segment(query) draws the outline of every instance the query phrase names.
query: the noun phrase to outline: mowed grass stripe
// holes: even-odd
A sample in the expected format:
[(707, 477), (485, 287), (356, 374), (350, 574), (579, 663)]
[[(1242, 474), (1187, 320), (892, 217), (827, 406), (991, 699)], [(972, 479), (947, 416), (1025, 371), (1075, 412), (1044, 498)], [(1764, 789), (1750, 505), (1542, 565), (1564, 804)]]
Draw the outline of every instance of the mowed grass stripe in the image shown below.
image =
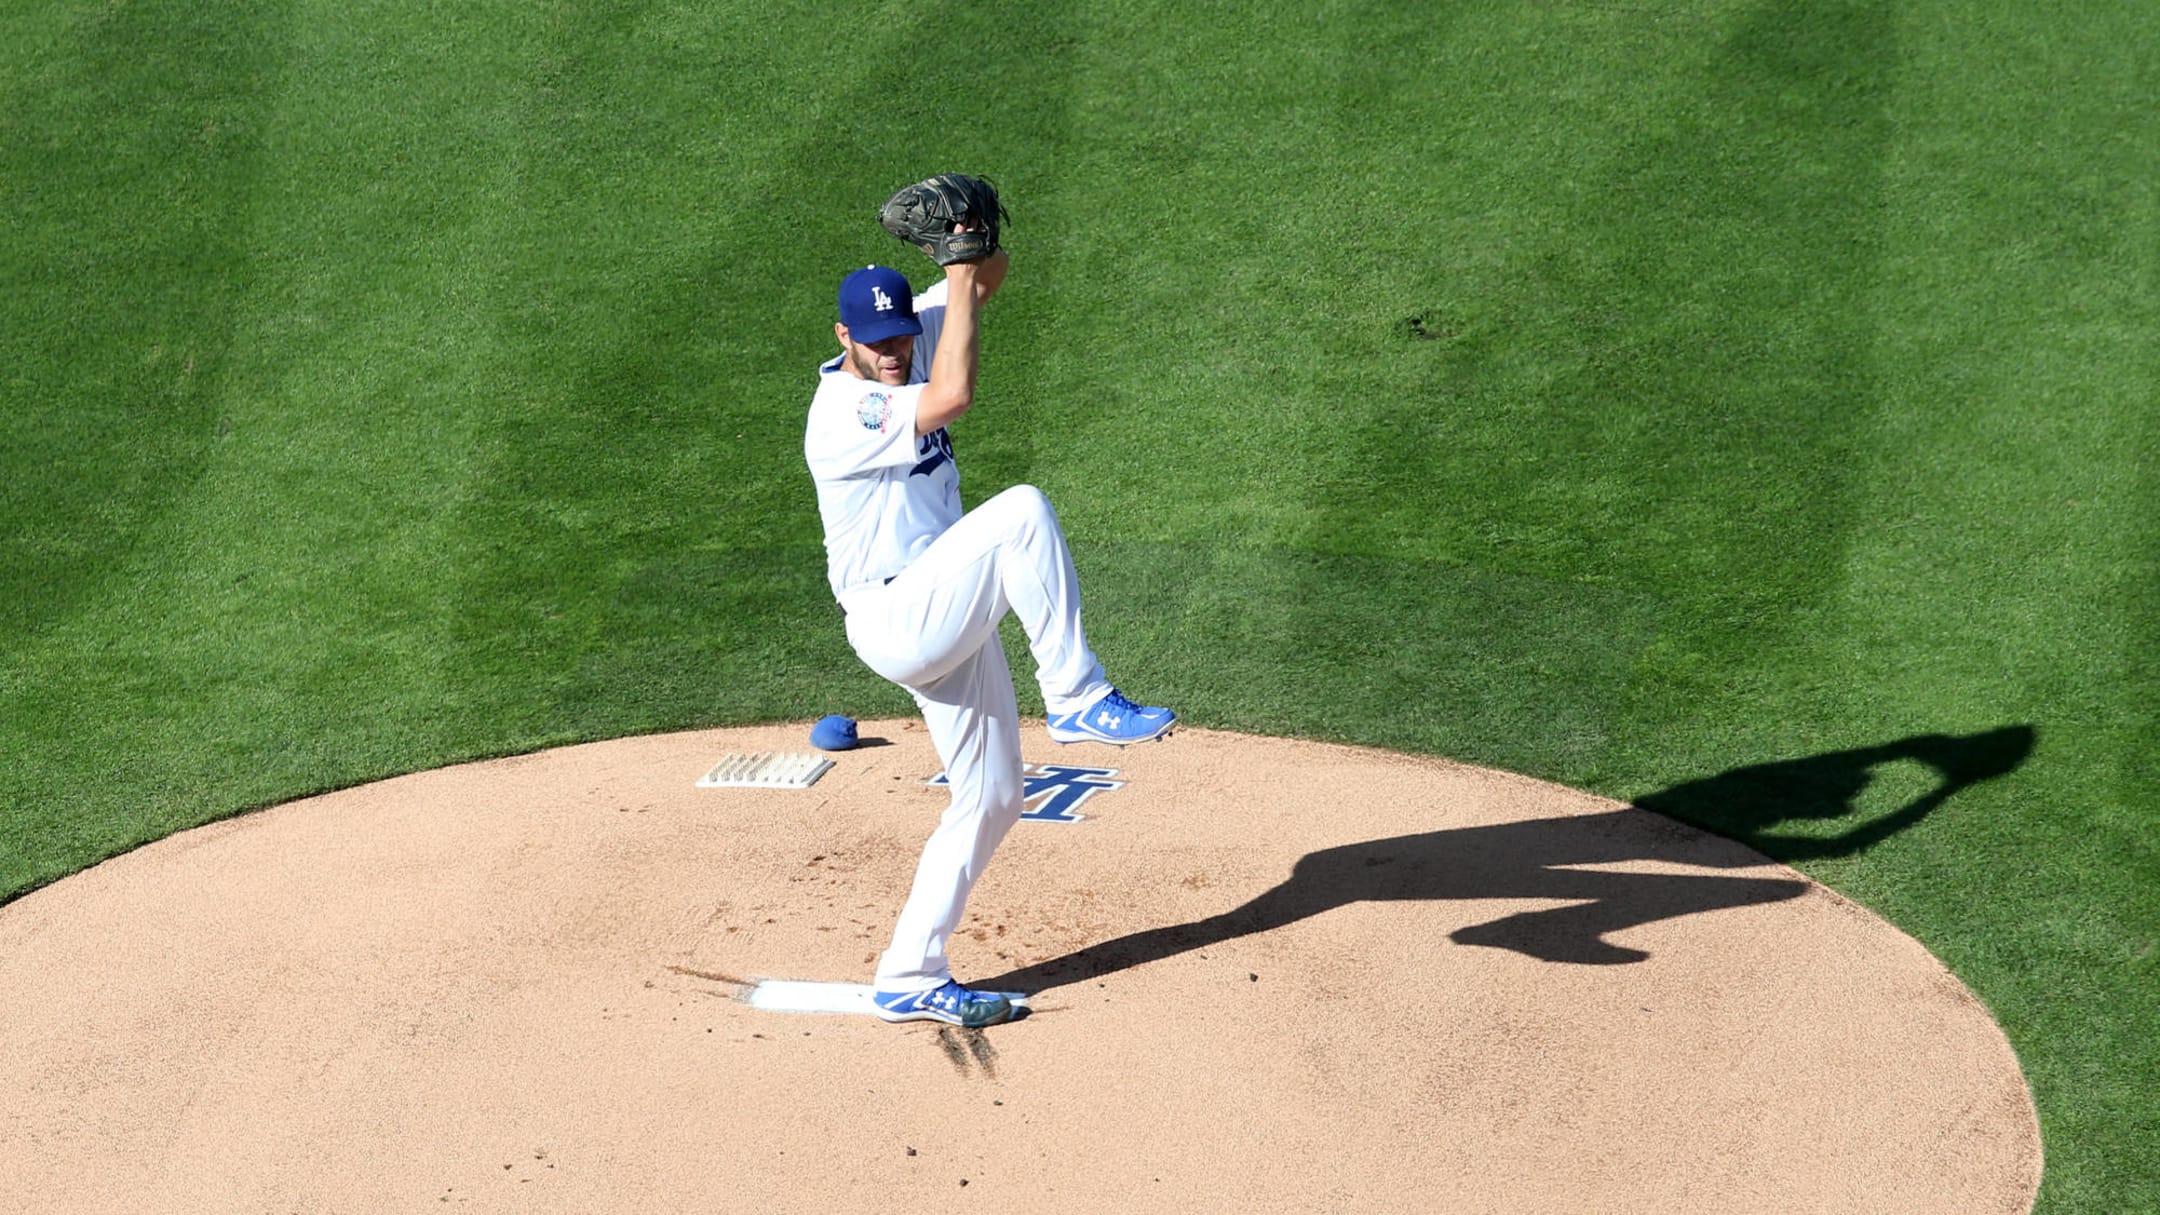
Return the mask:
[(9, 467), (0, 481), (0, 655), (115, 587), (112, 580), (159, 515), (185, 496), (211, 455), (238, 302), (248, 289), (250, 266), (240, 238), (260, 201), (262, 117), (288, 19), (285, 8), (267, 3), (229, 12), (203, 6), (95, 5), (18, 7), (1, 17), (0, 142), (0, 326), (9, 354), (0, 378), (0, 446)]
[[(1428, 43), (1401, 37), (1342, 60), (1345, 99), (1381, 117), (1369, 143), (1344, 119), (1347, 158), (1371, 164), (1365, 208), (1348, 211), (1349, 242), (1370, 231), (1407, 244), (1396, 215), (1426, 213), (1448, 235), (1429, 240), (1422, 260), (1368, 255), (1357, 325), (1330, 329), (1312, 413), (1353, 440), (1311, 445), (1315, 511), (1304, 542), (1316, 548), (1387, 554), (1551, 580), (1546, 596), (1522, 602), (1524, 632), (1623, 587), (1639, 596), (1674, 596), (1653, 651), (1614, 667), (1599, 635), (1546, 659), (1590, 682), (1613, 710), (1666, 719), (1679, 707), (1719, 726), (1699, 735), (1702, 763), (1793, 747), (1795, 740), (1744, 710), (1775, 651), (1808, 637), (1839, 567), (1850, 497), (1851, 435), (1882, 403), (1866, 359), (1866, 302), (1880, 250), (1886, 98), (1899, 61), (1894, 33), (1873, 9), (1770, 6), (1733, 11), (1706, 30), (1637, 14), (1602, 14), (1596, 34), (1548, 52), (1557, 32), (1580, 33), (1584, 15), (1547, 16)], [(1588, 780), (1596, 766), (1517, 755), (1543, 774)], [(1454, 165), (1503, 165), (1514, 155), (1518, 166), (1449, 190)], [(1474, 188), (1494, 181), (1519, 192), (1494, 208)], [(1467, 702), (1421, 707), (1435, 717), (1470, 716)], [(1309, 224), (1302, 246), (1319, 245), (1329, 217)], [(1475, 119), (1457, 117), (1463, 96), (1481, 99)], [(1552, 123), (1555, 96), (1570, 106), (1568, 124)]]
[(303, 15), (266, 81), (259, 119), (265, 166), (250, 190), (259, 205), (230, 238), (247, 250), (249, 289), (219, 310), (232, 332), (203, 467), (188, 492), (148, 527), (108, 592), (10, 659), (18, 693), (10, 698), (7, 799), (27, 820), (5, 865), (10, 884), (43, 879), (60, 856), (98, 856), (247, 805), (384, 774), (441, 754), (445, 617), (457, 561), (440, 528), (447, 506), (467, 490), (473, 413), (489, 400), (488, 305), (499, 293), (487, 218), (503, 211), (489, 178), (460, 166), (506, 162), (489, 142), (490, 56), (461, 51), (460, 37), (489, 41), (493, 34), (432, 20), (407, 40), (390, 14), (344, 7)]
[[(1519, 497), (1538, 527), (1504, 539), (1592, 576), (1666, 588), (1679, 602), (1625, 689), (1616, 742), (1600, 759), (1608, 772), (1680, 765), (1713, 772), (1741, 757), (1805, 754), (1887, 742), (1917, 731), (1908, 723), (1856, 724), (1839, 717), (1831, 680), (1809, 665), (1814, 641), (1827, 629), (1857, 512), (1859, 443), (1877, 415), (1895, 409), (1870, 358), (1886, 219), (1884, 168), (1895, 135), (1888, 114), (1906, 60), (1898, 29), (1882, 5), (1759, 4), (1727, 10), (1697, 76), (1672, 82), (1655, 108), (1636, 107), (1609, 135), (1618, 153), (1564, 230), (1586, 253), (1555, 249), (1531, 281), (1544, 280), (1529, 309), (1565, 319), (1555, 340), (1564, 413), (1546, 424), (1579, 439), (1557, 463), (1541, 442)], [(1502, 397), (1535, 395), (1509, 386)]]
[[(0, 306), (11, 351), (0, 428), (7, 469), (0, 486), (0, 794), (0, 890), (45, 880), (171, 828), (171, 821), (129, 807), (150, 764), (136, 768), (131, 736), (160, 709), (158, 696), (111, 697), (113, 686), (142, 678), (143, 649), (164, 653), (172, 638), (156, 621), (131, 627), (112, 620), (111, 605), (133, 603), (142, 571), (168, 559), (169, 514), (185, 507), (216, 453), (222, 401), (231, 378), (238, 309), (253, 277), (243, 236), (261, 199), (262, 131), (288, 14), (268, 5), (224, 21), (216, 11), (86, 5), (11, 11), (5, 125), (0, 127), (6, 280)], [(230, 813), (229, 790), (213, 785), (193, 792), (214, 813)]]

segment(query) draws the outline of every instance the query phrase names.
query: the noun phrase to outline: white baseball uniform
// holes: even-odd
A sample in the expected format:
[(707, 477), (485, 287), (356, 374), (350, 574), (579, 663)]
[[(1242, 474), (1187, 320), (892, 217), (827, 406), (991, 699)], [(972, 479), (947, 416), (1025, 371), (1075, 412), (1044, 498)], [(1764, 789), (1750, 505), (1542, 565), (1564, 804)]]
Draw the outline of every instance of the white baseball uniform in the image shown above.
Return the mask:
[(997, 628), (1009, 610), (1019, 618), (1028, 637), (1047, 711), (1053, 716), (1084, 708), (1111, 688), (1082, 631), (1077, 576), (1065, 538), (1046, 496), (1032, 486), (1015, 486), (962, 514), (952, 442), (944, 427), (918, 436), (914, 419), (944, 323), (947, 283), (943, 279), (913, 300), (923, 331), (914, 344), (909, 383), (898, 388), (854, 376), (841, 356), (822, 365), (803, 444), (824, 525), (830, 587), (845, 611), (848, 642), (870, 669), (910, 691), (919, 706), (950, 783), (951, 802), (926, 845), (890, 945), (880, 960), (875, 985), (880, 992), (928, 991), (951, 979), (946, 947), (982, 869), (1024, 808), (1016, 694)]

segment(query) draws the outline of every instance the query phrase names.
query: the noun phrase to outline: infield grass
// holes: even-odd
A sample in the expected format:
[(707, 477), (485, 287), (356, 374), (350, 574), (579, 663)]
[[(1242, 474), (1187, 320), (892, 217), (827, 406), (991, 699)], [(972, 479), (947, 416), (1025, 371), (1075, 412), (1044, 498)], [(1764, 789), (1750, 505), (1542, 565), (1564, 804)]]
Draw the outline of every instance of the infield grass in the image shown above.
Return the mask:
[[(1046, 489), (1078, 546), (1092, 638), (1127, 689), (1209, 725), (1454, 755), (1635, 799), (1748, 765), (2024, 724), (2039, 740), (2029, 760), (1867, 849), (1793, 861), (1916, 935), (1991, 1005), (2034, 1084), (2049, 1155), (2041, 1212), (2160, 1211), (2160, 607), (2160, 15), (2128, 1), (2045, 11), (2007, 3), (1325, 4), (1273, 15), (1226, 4), (958, 5), (863, 20), (852, 5), (29, 2), (0, 16), (0, 900), (172, 831), (299, 795), (457, 760), (634, 732), (911, 707), (848, 653), (828, 598), (799, 433), (839, 274), (873, 259), (928, 277), (868, 220), (890, 188), (934, 170), (986, 172), (1012, 201), (1013, 280), (988, 315), (983, 405), (955, 429), (970, 502), (1020, 480)], [(1858, 806), (1879, 815), (1910, 795), (1889, 775)], [(964, 67), (940, 66), (924, 46), (980, 48)]]

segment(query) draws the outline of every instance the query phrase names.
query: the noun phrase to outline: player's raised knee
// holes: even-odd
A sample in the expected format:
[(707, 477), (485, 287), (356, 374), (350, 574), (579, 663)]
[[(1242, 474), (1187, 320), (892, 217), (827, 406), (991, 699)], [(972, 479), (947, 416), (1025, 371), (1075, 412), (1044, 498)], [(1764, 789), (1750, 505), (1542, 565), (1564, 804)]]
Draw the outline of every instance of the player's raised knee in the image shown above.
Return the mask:
[(1023, 497), (1027, 504), (1030, 512), (1055, 522), (1056, 517), (1055, 508), (1046, 494), (1037, 487), (1030, 485), (1022, 485), (1014, 488), (1023, 492)]
[(1031, 485), (1022, 484), (1010, 487), (992, 498), (986, 505), (994, 505), (998, 511), (1018, 525), (1056, 524), (1056, 514), (1047, 496), (1039, 489)]
[(997, 494), (993, 500), (1006, 503), (1010, 509), (1053, 514), (1049, 498), (1039, 488), (1028, 484), (1016, 484)]

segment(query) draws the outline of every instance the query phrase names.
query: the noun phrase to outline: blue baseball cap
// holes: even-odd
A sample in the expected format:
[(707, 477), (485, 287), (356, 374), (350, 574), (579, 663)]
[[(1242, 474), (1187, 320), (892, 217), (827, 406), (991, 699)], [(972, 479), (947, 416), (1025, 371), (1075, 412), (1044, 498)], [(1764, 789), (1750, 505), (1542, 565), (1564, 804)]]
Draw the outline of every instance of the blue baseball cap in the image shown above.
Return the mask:
[(838, 295), (839, 321), (848, 328), (851, 341), (869, 345), (897, 335), (920, 335), (924, 330), (914, 311), (912, 290), (905, 277), (895, 269), (873, 265), (850, 273), (841, 283)]
[(812, 745), (827, 751), (842, 751), (851, 749), (859, 744), (858, 723), (852, 718), (838, 714), (826, 716), (815, 723), (810, 738)]

